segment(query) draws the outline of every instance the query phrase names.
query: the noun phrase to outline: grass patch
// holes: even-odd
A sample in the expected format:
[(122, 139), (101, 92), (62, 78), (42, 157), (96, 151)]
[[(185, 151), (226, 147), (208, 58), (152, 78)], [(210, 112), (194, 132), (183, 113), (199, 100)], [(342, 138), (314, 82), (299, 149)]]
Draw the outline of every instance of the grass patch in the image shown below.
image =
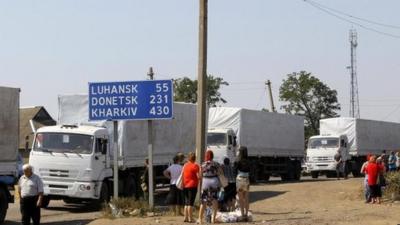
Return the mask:
[(109, 203), (105, 203), (103, 206), (102, 212), (104, 217), (107, 218), (111, 219), (125, 217), (144, 217), (148, 215), (148, 213), (153, 212), (149, 207), (148, 203), (146, 201), (138, 200), (134, 199), (136, 198), (131, 198), (121, 197), (117, 199), (112, 199)]
[(396, 171), (398, 172), (389, 172), (385, 174), (385, 177), (387, 185), (386, 186), (384, 191), (384, 195), (385, 199), (388, 199), (394, 201), (398, 201), (400, 197), (400, 171)]

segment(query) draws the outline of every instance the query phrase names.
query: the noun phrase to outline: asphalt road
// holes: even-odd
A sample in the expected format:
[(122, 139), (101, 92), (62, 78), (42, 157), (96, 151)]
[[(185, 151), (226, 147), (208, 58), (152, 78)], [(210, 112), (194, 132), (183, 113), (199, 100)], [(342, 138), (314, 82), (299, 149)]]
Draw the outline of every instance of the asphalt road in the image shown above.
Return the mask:
[[(101, 216), (101, 213), (83, 205), (66, 204), (62, 201), (51, 201), (49, 207), (41, 210), (41, 225), (84, 225)], [(21, 215), (19, 209), (19, 203), (9, 204), (9, 207), (4, 225), (20, 225)]]

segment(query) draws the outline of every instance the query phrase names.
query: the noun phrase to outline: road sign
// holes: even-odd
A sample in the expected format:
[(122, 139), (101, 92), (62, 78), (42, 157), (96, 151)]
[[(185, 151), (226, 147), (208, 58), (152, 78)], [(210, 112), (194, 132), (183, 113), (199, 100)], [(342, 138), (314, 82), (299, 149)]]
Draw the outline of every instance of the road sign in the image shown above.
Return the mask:
[(103, 82), (89, 83), (89, 120), (144, 120), (167, 119), (172, 119), (173, 115), (173, 93), (172, 80), (147, 80), (145, 81), (109, 82)]

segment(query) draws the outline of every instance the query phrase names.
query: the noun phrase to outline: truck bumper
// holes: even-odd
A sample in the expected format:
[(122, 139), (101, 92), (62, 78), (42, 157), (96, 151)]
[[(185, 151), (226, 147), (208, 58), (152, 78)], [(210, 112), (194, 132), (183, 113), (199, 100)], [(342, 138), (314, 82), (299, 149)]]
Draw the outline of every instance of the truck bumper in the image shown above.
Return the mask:
[(318, 162), (314, 163), (314, 162), (312, 163), (306, 163), (307, 171), (307, 172), (320, 171), (335, 171), (336, 169), (336, 163), (332, 162)]
[(65, 197), (72, 198), (93, 199), (97, 199), (98, 197), (96, 193), (97, 191), (97, 183), (93, 182), (76, 182), (44, 181), (44, 195), (48, 196), (52, 196), (56, 198), (61, 198)]

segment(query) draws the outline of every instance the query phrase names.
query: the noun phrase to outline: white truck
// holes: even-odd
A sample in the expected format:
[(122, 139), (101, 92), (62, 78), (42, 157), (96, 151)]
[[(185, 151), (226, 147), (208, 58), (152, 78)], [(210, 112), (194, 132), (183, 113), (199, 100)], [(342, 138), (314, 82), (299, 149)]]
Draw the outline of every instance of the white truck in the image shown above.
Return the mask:
[(281, 176), (282, 180), (296, 180), (300, 179), (301, 173), (301, 164), (304, 154), (304, 119), (299, 116), (259, 111), (240, 108), (222, 107), (209, 108), (208, 123), (207, 148), (213, 150), (216, 160), (222, 163), (223, 157), (228, 157), (233, 163), (239, 146), (247, 146), (249, 156), (252, 163), (250, 177), (253, 182), (257, 180), (268, 180), (272, 174)]
[[(88, 95), (83, 95), (59, 96), (59, 125), (44, 127), (37, 130), (34, 141), (33, 148), (30, 155), (30, 162), (42, 178), (44, 182), (44, 206), (48, 205), (50, 199), (63, 199), (66, 203), (75, 202), (102, 202), (109, 199), (112, 192), (113, 170), (113, 127), (110, 121), (88, 122)], [(168, 181), (164, 179), (156, 179), (163, 177), (162, 172), (172, 161), (173, 156), (178, 152), (186, 153), (195, 150), (195, 128), (196, 108), (194, 104), (174, 103), (174, 119), (153, 121), (153, 141), (154, 151), (153, 158), (156, 183)], [(123, 196), (137, 196), (141, 193), (140, 184), (140, 177), (143, 173), (145, 160), (148, 155), (147, 134), (147, 121), (121, 121), (118, 125), (118, 153), (119, 193)]]
[(308, 144), (306, 162), (307, 169), (313, 178), (318, 178), (319, 174), (324, 174), (330, 177), (336, 176), (336, 163), (334, 159), (335, 154), (339, 151), (345, 164), (341, 170), (346, 175), (351, 172), (355, 177), (359, 176), (361, 167), (366, 160), (366, 155), (371, 154), (381, 155), (383, 150), (396, 150), (400, 149), (400, 124), (389, 122), (360, 119), (340, 117), (342, 118), (333, 118), (320, 120), (320, 135), (310, 137)]
[(10, 193), (9, 189), (12, 189), (18, 178), (18, 164), (17, 156), (18, 158), (19, 134), (19, 96), (20, 90), (16, 88), (0, 87), (0, 224), (4, 222), (8, 208), (8, 204), (14, 202), (14, 198)]

